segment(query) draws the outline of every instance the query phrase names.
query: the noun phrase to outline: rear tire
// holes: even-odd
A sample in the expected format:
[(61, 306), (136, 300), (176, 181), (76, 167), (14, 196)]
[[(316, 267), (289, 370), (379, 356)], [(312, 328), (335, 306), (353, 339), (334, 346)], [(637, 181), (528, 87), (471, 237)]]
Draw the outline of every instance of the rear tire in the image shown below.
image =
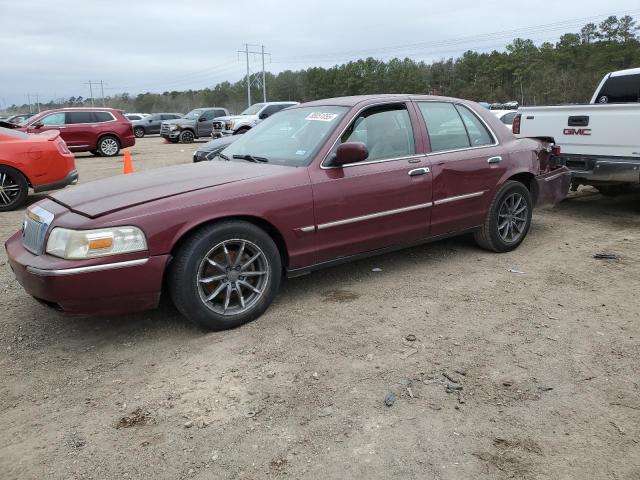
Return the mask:
[(27, 199), (28, 193), (28, 183), (25, 177), (19, 171), (7, 166), (0, 166), (0, 212), (13, 210), (23, 205)]
[(177, 309), (190, 320), (206, 329), (221, 330), (237, 327), (259, 317), (273, 301), (280, 285), (282, 273), (281, 259), (277, 246), (268, 234), (253, 224), (241, 221), (226, 221), (203, 227), (188, 238), (176, 253), (168, 273), (169, 292)]
[(524, 184), (516, 181), (507, 181), (498, 191), (491, 203), (487, 217), (481, 229), (473, 234), (477, 244), (483, 248), (499, 253), (511, 251), (518, 247), (528, 233), (531, 223), (533, 204), (531, 194)]
[(145, 129), (142, 127), (135, 127), (134, 130), (134, 136), (137, 138), (143, 138), (145, 135)]
[(97, 150), (101, 156), (107, 157), (111, 157), (115, 156), (119, 153), (120, 149), (120, 142), (115, 136), (107, 135), (99, 139), (97, 146)]

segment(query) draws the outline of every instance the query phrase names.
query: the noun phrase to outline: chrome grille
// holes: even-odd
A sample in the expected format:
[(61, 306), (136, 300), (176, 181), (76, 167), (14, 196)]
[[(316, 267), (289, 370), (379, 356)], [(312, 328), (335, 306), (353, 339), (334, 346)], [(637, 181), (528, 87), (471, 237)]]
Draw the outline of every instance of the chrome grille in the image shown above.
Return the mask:
[(218, 130), (222, 130), (224, 126), (223, 122), (219, 121), (214, 121), (212, 125), (213, 125), (213, 129)]
[(165, 123), (162, 123), (161, 126), (160, 132), (161, 134), (165, 133), (169, 133), (170, 129), (169, 130), (169, 125)]
[(41, 255), (44, 251), (44, 242), (47, 231), (54, 217), (54, 215), (40, 207), (34, 206), (27, 211), (23, 225), (22, 230), (23, 237), (22, 241), (24, 248), (36, 255)]

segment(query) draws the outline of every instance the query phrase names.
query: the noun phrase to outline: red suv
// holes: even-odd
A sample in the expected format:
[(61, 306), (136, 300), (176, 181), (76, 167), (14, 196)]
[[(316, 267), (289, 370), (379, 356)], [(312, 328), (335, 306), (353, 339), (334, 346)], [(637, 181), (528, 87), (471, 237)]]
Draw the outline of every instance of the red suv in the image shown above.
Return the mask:
[(44, 111), (31, 117), (20, 125), (20, 130), (30, 133), (39, 133), (50, 130), (59, 130), (61, 135), (68, 147), (73, 152), (89, 151), (94, 154), (108, 157), (117, 155), (121, 148), (131, 147), (136, 143), (131, 122), (126, 119), (120, 110), (105, 108), (63, 108)]

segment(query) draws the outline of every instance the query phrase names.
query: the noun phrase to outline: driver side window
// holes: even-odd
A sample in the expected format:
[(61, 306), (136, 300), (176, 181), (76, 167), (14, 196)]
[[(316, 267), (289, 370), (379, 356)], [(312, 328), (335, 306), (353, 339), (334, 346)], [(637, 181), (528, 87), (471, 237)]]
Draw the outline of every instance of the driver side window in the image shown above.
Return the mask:
[(370, 108), (360, 114), (343, 134), (338, 144), (350, 142), (361, 142), (365, 144), (369, 153), (366, 161), (372, 161), (406, 157), (414, 155), (416, 151), (413, 131), (409, 115), (405, 104), (396, 104)]
[(65, 124), (65, 112), (54, 113), (43, 117), (40, 121), (43, 125), (48, 126), (60, 126)]

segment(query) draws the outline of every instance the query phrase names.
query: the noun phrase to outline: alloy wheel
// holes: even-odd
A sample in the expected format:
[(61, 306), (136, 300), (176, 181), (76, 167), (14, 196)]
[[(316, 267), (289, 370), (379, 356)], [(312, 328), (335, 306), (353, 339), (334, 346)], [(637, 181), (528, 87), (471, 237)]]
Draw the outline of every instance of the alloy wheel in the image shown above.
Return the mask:
[(231, 239), (219, 243), (208, 252), (200, 263), (197, 276), (198, 292), (203, 303), (210, 309), (219, 314), (228, 316), (242, 313), (252, 308), (264, 294), (269, 280), (269, 262), (264, 252), (255, 244), (249, 241), (241, 239)]
[(20, 186), (16, 180), (16, 179), (7, 173), (3, 172), (0, 172), (0, 204), (4, 206), (8, 206), (15, 202), (20, 193)]
[(194, 134), (189, 131), (184, 131), (180, 136), (180, 140), (184, 143), (192, 143), (194, 140)]
[(104, 155), (108, 156), (112, 156), (116, 154), (119, 149), (118, 142), (114, 139), (109, 137), (102, 140), (100, 146), (100, 152)]
[(526, 229), (528, 216), (528, 206), (526, 201), (522, 194), (514, 192), (504, 198), (498, 212), (498, 233), (503, 241), (507, 243), (513, 243), (519, 241)]

